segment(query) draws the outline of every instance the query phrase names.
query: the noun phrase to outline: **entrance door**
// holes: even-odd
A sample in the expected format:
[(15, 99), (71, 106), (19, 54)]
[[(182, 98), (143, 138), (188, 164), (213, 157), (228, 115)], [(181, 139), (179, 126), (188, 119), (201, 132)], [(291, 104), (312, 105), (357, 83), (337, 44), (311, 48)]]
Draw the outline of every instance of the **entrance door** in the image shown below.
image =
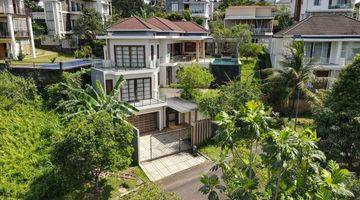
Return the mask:
[(6, 43), (0, 43), (0, 59), (5, 59), (6, 57)]
[(167, 109), (166, 107), (166, 127), (170, 127), (172, 126), (179, 125), (179, 116), (177, 111), (168, 107)]

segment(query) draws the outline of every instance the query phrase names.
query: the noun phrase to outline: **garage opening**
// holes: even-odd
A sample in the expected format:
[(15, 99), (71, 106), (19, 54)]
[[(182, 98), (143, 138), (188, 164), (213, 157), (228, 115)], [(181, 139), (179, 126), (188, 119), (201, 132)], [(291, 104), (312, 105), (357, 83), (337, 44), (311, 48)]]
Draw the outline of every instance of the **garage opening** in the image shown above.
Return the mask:
[(146, 133), (158, 130), (158, 112), (153, 112), (155, 113), (150, 113), (146, 114), (138, 115), (131, 118), (130, 121), (138, 130), (139, 128), (140, 135), (142, 135)]

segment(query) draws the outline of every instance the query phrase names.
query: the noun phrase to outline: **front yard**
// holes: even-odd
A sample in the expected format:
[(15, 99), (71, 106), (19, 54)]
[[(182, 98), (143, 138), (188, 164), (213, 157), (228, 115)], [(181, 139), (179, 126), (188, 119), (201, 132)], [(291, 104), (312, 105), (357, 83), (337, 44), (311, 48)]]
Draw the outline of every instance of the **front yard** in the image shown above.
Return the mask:
[(71, 60), (76, 58), (73, 55), (61, 53), (53, 51), (46, 50), (40, 49), (36, 49), (36, 51), (37, 57), (33, 59), (31, 55), (26, 55), (24, 59), (21, 61), (16, 60), (12, 61), (11, 62), (12, 65), (23, 65), (21, 66), (28, 65), (35, 65), (48, 63), (66, 61)]

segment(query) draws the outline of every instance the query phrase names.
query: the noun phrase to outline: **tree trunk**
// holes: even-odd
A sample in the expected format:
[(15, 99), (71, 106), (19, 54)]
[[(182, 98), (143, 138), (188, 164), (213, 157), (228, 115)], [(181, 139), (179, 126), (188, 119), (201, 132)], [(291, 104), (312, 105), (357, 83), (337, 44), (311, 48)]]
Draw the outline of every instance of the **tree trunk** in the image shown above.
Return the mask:
[[(297, 94), (293, 95), (292, 101), (292, 105), (290, 110), (289, 111), (289, 121), (292, 117), (294, 112), (296, 99), (296, 95)], [(297, 86), (295, 89), (296, 93), (298, 89), (297, 90)]]

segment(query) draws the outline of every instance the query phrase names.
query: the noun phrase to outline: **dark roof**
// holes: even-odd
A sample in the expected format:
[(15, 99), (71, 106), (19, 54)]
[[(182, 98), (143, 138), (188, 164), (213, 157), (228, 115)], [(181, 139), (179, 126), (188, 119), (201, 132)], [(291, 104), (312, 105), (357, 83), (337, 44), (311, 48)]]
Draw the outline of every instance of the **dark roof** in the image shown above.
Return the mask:
[(151, 24), (164, 31), (177, 32), (184, 32), (184, 30), (183, 30), (175, 24), (169, 20), (163, 18), (157, 17), (153, 16), (155, 17), (152, 17), (146, 21), (147, 23)]
[(173, 23), (175, 24), (187, 33), (208, 33), (208, 31), (203, 27), (199, 25), (194, 22), (190, 21), (174, 21)]
[(317, 15), (313, 15), (275, 34), (274, 37), (278, 37), (298, 35), (306, 36), (307, 35), (317, 35), (321, 36), (338, 35), (347, 35), (351, 36), (356, 35), (360, 35), (360, 21), (344, 15), (336, 14), (321, 14)]
[(146, 22), (142, 19), (138, 17), (134, 16), (134, 17), (127, 18), (114, 24), (110, 26), (108, 30), (111, 31), (122, 31), (126, 30), (127, 31), (131, 30), (136, 31), (161, 31), (159, 28), (151, 24)]
[(193, 102), (177, 97), (173, 97), (173, 98), (166, 98), (167, 106), (181, 113), (184, 113), (196, 110), (197, 106), (197, 104)]

